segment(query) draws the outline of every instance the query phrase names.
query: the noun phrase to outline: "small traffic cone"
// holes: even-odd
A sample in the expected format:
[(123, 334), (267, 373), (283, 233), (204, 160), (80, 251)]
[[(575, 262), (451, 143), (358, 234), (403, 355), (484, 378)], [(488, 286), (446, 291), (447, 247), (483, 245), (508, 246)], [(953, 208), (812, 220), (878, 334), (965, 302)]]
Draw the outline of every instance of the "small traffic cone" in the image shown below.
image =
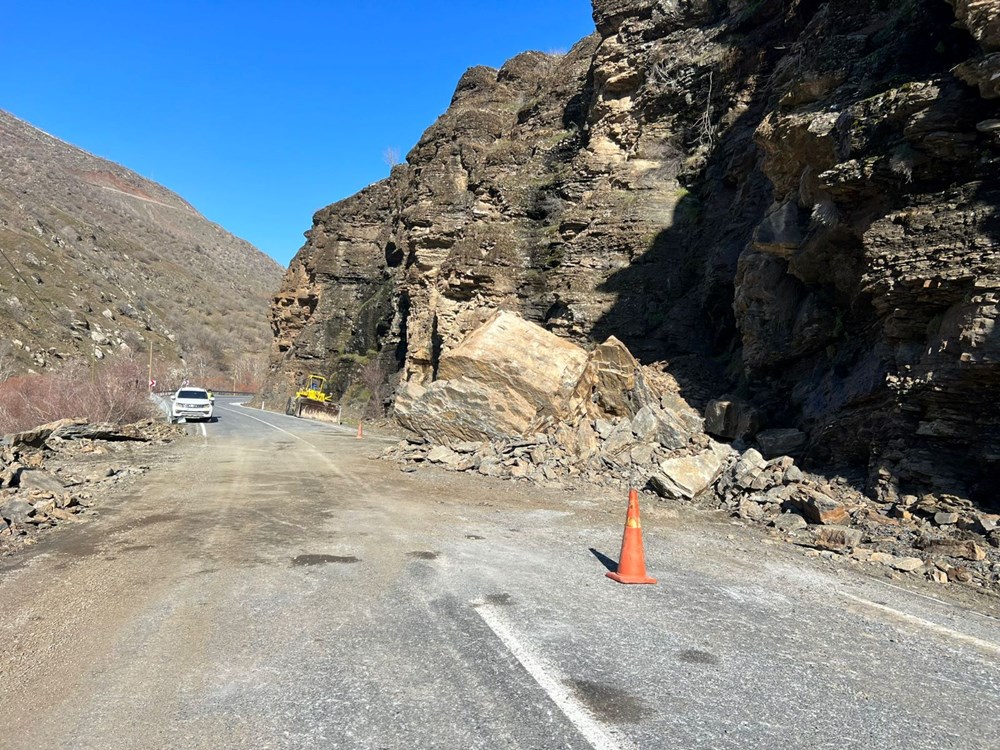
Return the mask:
[(607, 572), (606, 576), (620, 583), (629, 584), (655, 584), (657, 580), (648, 576), (645, 567), (637, 490), (630, 488), (627, 514), (619, 562), (617, 572)]
[(358, 439), (362, 439), (363, 437), (363, 421), (359, 421), (358, 428), (356, 438)]

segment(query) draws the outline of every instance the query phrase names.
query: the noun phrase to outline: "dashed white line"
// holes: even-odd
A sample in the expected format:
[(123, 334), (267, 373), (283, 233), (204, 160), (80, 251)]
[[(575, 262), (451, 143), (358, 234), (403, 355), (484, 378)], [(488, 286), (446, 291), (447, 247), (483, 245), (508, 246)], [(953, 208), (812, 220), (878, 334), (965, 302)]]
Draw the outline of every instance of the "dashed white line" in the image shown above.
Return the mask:
[(882, 604), (848, 594), (842, 593), (843, 597), (870, 608), (887, 613), (893, 617), (974, 647), (992, 654), (1000, 657), (1000, 644), (993, 643), (904, 612)]
[(533, 653), (531, 649), (520, 641), (504, 621), (493, 609), (481, 605), (475, 609), (487, 625), (523, 667), (595, 750), (634, 750), (634, 746), (627, 739), (614, 737), (606, 726), (592, 715), (587, 709), (576, 700), (572, 693), (557, 676), (556, 672)]
[[(342, 478), (345, 476), (339, 467), (335, 464), (316, 446), (307, 440), (270, 422), (259, 418), (248, 413), (238, 412), (242, 416), (248, 418), (263, 424), (304, 443), (311, 448), (330, 469), (338, 476)], [(221, 407), (225, 411), (229, 411), (233, 413), (238, 413), (232, 410)]]

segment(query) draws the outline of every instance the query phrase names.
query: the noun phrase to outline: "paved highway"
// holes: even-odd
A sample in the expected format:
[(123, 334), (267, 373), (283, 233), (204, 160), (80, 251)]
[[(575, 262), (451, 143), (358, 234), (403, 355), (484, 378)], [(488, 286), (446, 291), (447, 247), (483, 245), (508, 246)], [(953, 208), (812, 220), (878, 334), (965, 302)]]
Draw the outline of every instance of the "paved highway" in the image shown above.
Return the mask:
[(13, 748), (400, 748), (754, 748), (991, 749), (1000, 748), (1000, 623), (984, 604), (977, 612), (944, 600), (945, 589), (913, 592), (802, 556), (715, 516), (693, 518), (645, 499), (642, 513), (648, 565), (659, 585), (627, 587), (604, 578), (603, 556), (617, 557), (626, 500), (598, 490), (556, 490), (429, 470), (411, 474), (371, 457), (382, 445), (373, 437), (358, 441), (353, 428), (314, 423), (237, 406), (234, 399), (217, 399), (218, 423), (188, 425), (190, 438), (166, 449), (171, 457), (126, 492), (102, 501), (98, 518), (49, 538), (0, 572), (0, 746)]

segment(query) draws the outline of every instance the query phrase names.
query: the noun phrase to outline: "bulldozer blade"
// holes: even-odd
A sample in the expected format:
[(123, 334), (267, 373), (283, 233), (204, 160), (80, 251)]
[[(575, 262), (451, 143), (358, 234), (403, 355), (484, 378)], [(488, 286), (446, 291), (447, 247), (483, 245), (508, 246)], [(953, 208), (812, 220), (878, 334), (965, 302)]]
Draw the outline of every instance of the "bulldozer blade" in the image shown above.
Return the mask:
[(299, 399), (296, 415), (303, 418), (339, 424), (340, 422), (340, 409), (339, 405), (333, 404), (327, 404), (311, 401), (304, 399)]

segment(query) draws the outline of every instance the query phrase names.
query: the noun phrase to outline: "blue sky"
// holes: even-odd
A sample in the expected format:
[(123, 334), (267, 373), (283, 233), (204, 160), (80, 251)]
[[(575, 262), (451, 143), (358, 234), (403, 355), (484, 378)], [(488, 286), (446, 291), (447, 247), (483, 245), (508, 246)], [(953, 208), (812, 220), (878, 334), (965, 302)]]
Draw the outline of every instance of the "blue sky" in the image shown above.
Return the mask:
[(589, 0), (418, 1), (380, 3), (260, 0), (159, 2), (0, 0), (0, 107), (46, 131), (95, 154), (113, 160), (179, 193), (210, 219), (251, 242), (285, 266), (301, 245), (314, 211), (387, 175), (384, 151), (392, 146), (404, 155), (447, 106), (460, 75), (474, 64), (497, 66), (523, 50), (563, 51), (594, 30)]

